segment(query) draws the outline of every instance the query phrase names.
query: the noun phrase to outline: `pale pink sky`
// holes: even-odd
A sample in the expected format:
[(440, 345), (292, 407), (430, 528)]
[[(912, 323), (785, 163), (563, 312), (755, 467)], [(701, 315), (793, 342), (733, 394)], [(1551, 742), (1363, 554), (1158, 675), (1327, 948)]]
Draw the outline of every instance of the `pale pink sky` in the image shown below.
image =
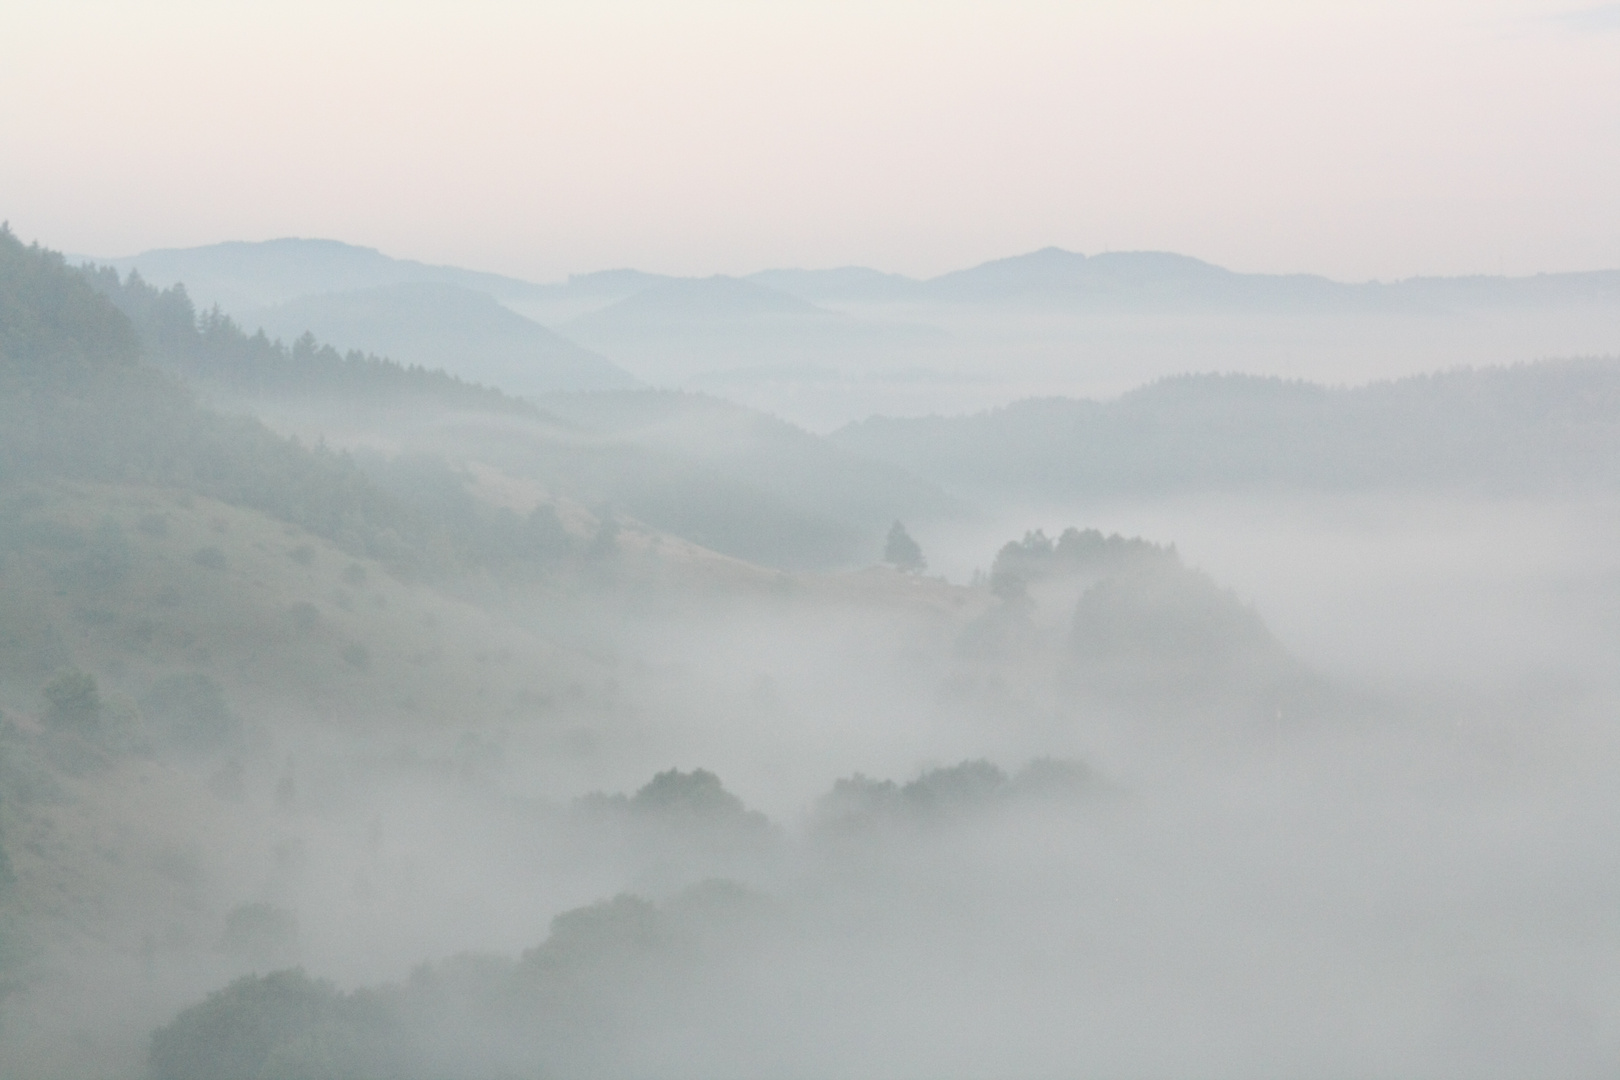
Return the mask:
[(924, 275), (1053, 244), (1083, 251), (1167, 248), (1246, 270), (1311, 270), (1343, 278), (1620, 267), (1620, 7), (1541, 0), (1358, 0), (1352, 2), (954, 2), (947, 0), (456, 2), (16, 0), (0, 4), (0, 213), (23, 238), (90, 255), (288, 235), (334, 237), (404, 256), (546, 278), (623, 264), (676, 273), (744, 272), (766, 266), (859, 264)]

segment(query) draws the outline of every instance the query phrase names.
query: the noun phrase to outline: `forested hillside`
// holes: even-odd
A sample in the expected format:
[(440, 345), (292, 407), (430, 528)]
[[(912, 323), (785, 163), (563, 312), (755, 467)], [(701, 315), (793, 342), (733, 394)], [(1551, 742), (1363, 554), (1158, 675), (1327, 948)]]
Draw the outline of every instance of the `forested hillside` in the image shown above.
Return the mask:
[[(133, 271), (123, 277), (105, 268), (85, 271), (88, 280), (130, 318), (142, 357), (230, 408), (256, 414), (287, 433), (356, 448), (353, 457), (333, 458), (374, 495), (387, 492), (421, 522), (433, 518), (445, 534), (435, 549), (454, 551), (461, 561), (511, 563), (556, 555), (558, 526), (549, 504), (559, 497), (606, 515), (621, 514), (725, 554), (788, 569), (848, 567), (874, 560), (882, 530), (896, 515), (918, 520), (959, 514), (963, 508), (937, 489), (889, 465), (864, 461), (784, 422), (704, 396), (650, 391), (549, 394), (532, 403), (431, 370), (353, 351), (343, 355), (306, 333), (289, 346), (243, 329), (216, 309), (197, 315), (182, 284), (158, 290)], [(493, 469), (529, 492), (523, 507), (493, 505), (474, 495), (475, 475)], [(422, 562), (429, 541), (402, 524), (393, 526)]]
[(5, 317), (0, 359), (6, 392), (0, 400), (0, 477), (11, 483), (59, 479), (175, 486), (261, 509), (332, 537), (350, 531), (352, 542), (375, 542), (385, 530), (404, 535), (412, 531), (408, 512), (372, 490), (343, 460), (301, 448), (251, 422), (202, 410), (175, 380), (139, 363), (143, 345), (130, 321), (55, 254), (23, 246), (9, 231), (0, 233), (0, 308)]
[(551, 392), (609, 390), (635, 386), (636, 380), (622, 368), (506, 307), (485, 293), (445, 283), (410, 282), (364, 290), (307, 296), (243, 314), (243, 319), (293, 339), (310, 332), (321, 338), (382, 353), (398, 361), (444, 371), (517, 395), (530, 396)]
[(307, 331), (294, 336), (291, 346), (268, 338), (261, 330), (249, 336), (234, 319), (214, 307), (199, 316), (183, 283), (159, 290), (133, 270), (121, 278), (112, 267), (85, 267), (84, 272), (91, 284), (129, 318), (139, 336), (145, 358), (199, 387), (238, 395), (283, 398), (334, 398), (400, 404), (426, 400), (444, 405), (500, 412), (532, 412), (532, 408), (495, 390), (466, 382), (437, 369), (404, 365), (353, 349), (342, 354)]

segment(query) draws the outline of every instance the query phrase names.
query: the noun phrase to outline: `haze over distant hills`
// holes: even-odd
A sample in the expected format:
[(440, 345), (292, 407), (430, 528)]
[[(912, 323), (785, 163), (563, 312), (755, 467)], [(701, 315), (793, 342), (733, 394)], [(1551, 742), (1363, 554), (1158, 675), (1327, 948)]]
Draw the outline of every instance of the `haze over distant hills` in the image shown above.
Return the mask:
[(323, 239), (284, 238), (258, 242), (233, 241), (193, 248), (152, 250), (128, 257), (94, 259), (99, 264), (112, 266), (123, 272), (138, 270), (145, 279), (161, 287), (183, 282), (200, 308), (216, 303), (232, 313), (279, 304), (305, 295), (371, 288), (408, 282), (430, 282), (457, 285), (501, 297), (518, 295), (535, 288), (530, 283), (499, 275), (390, 257), (374, 249)]
[(799, 297), (747, 279), (717, 276), (708, 278), (663, 280), (597, 311), (564, 324), (561, 331), (624, 362), (652, 381), (681, 384), (697, 378), (706, 385), (772, 370), (801, 374), (806, 365), (871, 366), (889, 361), (893, 354), (936, 343), (948, 335), (929, 327), (870, 320), (823, 308)]
[[(580, 274), (550, 285), (401, 259), (334, 241), (288, 239), (158, 251), (111, 261), (162, 286), (182, 280), (203, 309), (216, 301), (245, 323), (291, 339), (307, 329), (338, 347), (385, 353), (520, 393), (626, 385), (633, 379), (653, 386), (704, 390), (824, 432), (871, 415), (915, 416), (965, 412), (1036, 396), (1110, 397), (1154, 379), (1195, 371), (1224, 371), (1326, 382), (1367, 382), (1474, 364), (1508, 364), (1549, 357), (1620, 354), (1620, 271), (1347, 283), (1309, 274), (1242, 274), (1184, 255), (1159, 252), (1076, 253), (1052, 247), (921, 280), (862, 267), (765, 270), (739, 277), (682, 278), (627, 269)], [(525, 326), (505, 317), (496, 304), (533, 321)]]
[(1413, 278), (1395, 282), (1342, 283), (1318, 275), (1239, 273), (1187, 256), (1163, 252), (1111, 252), (1089, 256), (1051, 247), (1028, 254), (1001, 259), (915, 283), (915, 295), (939, 302), (1035, 304), (1093, 310), (1124, 309), (1178, 310), (1203, 308), (1284, 312), (1293, 311), (1438, 312), (1504, 303), (1524, 306), (1620, 302), (1620, 271), (1536, 275), (1526, 278), (1475, 276), (1459, 278)]
[(310, 331), (320, 339), (388, 356), (401, 363), (445, 370), (459, 377), (522, 395), (567, 391), (621, 389), (634, 385), (634, 377), (599, 355), (568, 340), (500, 304), (494, 296), (456, 284), (416, 280), (351, 291), (305, 295), (276, 306), (247, 312), (243, 318), (251, 325), (262, 326), (269, 334), (290, 340)]
[(747, 276), (749, 280), (815, 303), (830, 302), (878, 303), (916, 299), (923, 293), (922, 282), (916, 279), (863, 267), (852, 266), (823, 270), (793, 269), (774, 269), (755, 272)]
[[(923, 279), (856, 266), (829, 269), (775, 268), (743, 275), (744, 280), (813, 303), (996, 303), (1037, 301), (1060, 305), (1105, 306), (1117, 303), (1150, 303), (1173, 308), (1190, 304), (1225, 306), (1305, 304), (1359, 305), (1378, 310), (1407, 305), (1429, 307), (1511, 302), (1523, 305), (1620, 302), (1620, 270), (1505, 276), (1416, 277), (1393, 282), (1346, 283), (1307, 273), (1272, 274), (1235, 272), (1186, 255), (1148, 251), (1110, 252), (1088, 255), (1050, 247)], [(183, 282), (201, 307), (217, 302), (228, 310), (265, 307), (315, 293), (347, 291), (411, 282), (445, 283), (483, 292), (519, 308), (566, 308), (570, 301), (597, 309), (656, 286), (735, 278), (682, 278), (627, 269), (577, 274), (560, 283), (541, 284), (503, 275), (391, 257), (373, 249), (325, 239), (286, 238), (259, 242), (235, 241), (187, 249), (157, 249), (128, 257), (94, 259), (100, 264), (135, 270), (157, 285)], [(725, 286), (734, 297), (743, 293), (737, 286)]]
[(1278, 490), (1345, 491), (1387, 489), (1522, 495), (1528, 492), (1610, 490), (1620, 476), (1620, 358), (1456, 371), (1346, 388), (1247, 376), (1198, 375), (1161, 380), (1107, 402), (1058, 398), (1032, 399), (966, 416), (901, 419), (874, 417), (834, 433), (833, 442), (858, 455), (888, 462), (963, 495), (985, 500), (1068, 500), (1193, 491)]
[[(1244, 374), (1162, 378), (1111, 401), (1042, 398), (952, 418), (869, 419), (828, 438), (712, 396), (654, 388), (537, 395), (530, 401), (301, 335), (288, 346), (113, 268), (78, 268), (0, 230), (0, 1076), (217, 1077), (843, 1076), (876, 1063), (885, 1074), (1057, 1075), (1083, 1059), (1110, 1075), (1372, 1074), (1501, 1076), (1613, 1074), (1612, 1003), (1615, 813), (1620, 360), (1550, 361), (1339, 387)], [(624, 271), (562, 287), (597, 297), (599, 326), (667, 335), (781, 325), (892, 331), (910, 311), (957, 312), (952, 341), (989, 398), (1015, 389), (1019, 341), (1089, 320), (1142, 333), (1165, 314), (1052, 315), (1020, 300), (976, 325), (965, 303), (836, 309), (755, 281), (652, 279)], [(410, 281), (296, 296), (276, 306), (292, 325), (366, 317), (420, 345), (461, 305), (473, 326), (538, 327), (463, 284)], [(1451, 315), (1348, 316), (1235, 314), (1228, 328), (1412, 326)], [(989, 289), (1055, 274), (1097, 270), (1062, 254), (985, 271)], [(1277, 1053), (1223, 1053), (1222, 1035), (1277, 1016)], [(1143, 262), (1156, 289), (1225, 273)]]

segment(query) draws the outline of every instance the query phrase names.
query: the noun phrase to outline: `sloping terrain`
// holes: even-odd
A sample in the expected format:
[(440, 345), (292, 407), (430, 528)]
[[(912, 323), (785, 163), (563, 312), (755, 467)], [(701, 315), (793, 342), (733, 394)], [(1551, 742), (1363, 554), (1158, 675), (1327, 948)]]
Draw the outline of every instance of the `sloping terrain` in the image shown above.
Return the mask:
[(361, 290), (308, 295), (271, 307), (244, 312), (243, 322), (290, 341), (308, 332), (342, 350), (355, 349), (386, 356), (400, 363), (445, 371), (466, 380), (498, 388), (510, 394), (528, 396), (552, 392), (621, 389), (634, 384), (634, 378), (605, 359), (505, 307), (488, 294), (449, 283), (409, 282)]
[[(623, 474), (604, 495), (639, 518), (704, 545), (771, 565), (784, 565), (784, 556), (771, 550), (804, 535), (785, 525), (773, 526), (743, 508), (767, 497), (820, 529), (836, 529), (819, 555), (809, 550), (790, 560), (798, 565), (849, 566), (877, 561), (878, 541), (893, 520), (931, 521), (963, 515), (968, 508), (904, 471), (845, 452), (824, 439), (769, 416), (704, 395), (658, 392), (553, 396), (541, 400), (544, 408), (609, 442), (685, 466), (690, 479), (670, 486), (658, 480), (668, 469)], [(705, 476), (728, 485), (740, 498), (750, 491), (758, 493), (738, 504), (734, 521), (707, 515), (680, 528), (678, 514), (697, 512), (709, 501), (721, 503), (734, 496), (699, 490)], [(750, 517), (775, 535), (744, 540)]]
[(702, 279), (672, 279), (654, 284), (606, 307), (563, 324), (559, 330), (622, 363), (648, 382), (680, 386), (699, 376), (712, 377), (757, 370), (793, 373), (795, 367), (869, 362), (882, 352), (936, 344), (943, 335), (931, 328), (874, 322), (831, 311), (753, 280), (719, 276)]
[[(1314, 275), (1241, 273), (1175, 253), (1146, 251), (1083, 254), (1052, 247), (922, 279), (861, 267), (820, 270), (786, 268), (757, 271), (746, 280), (812, 303), (867, 305), (910, 302), (1076, 306), (1096, 310), (1149, 307), (1161, 309), (1223, 307), (1280, 312), (1293, 310), (1438, 311), (1501, 307), (1608, 305), (1620, 304), (1620, 271), (1547, 274), (1516, 278), (1493, 276), (1406, 279), (1392, 282), (1345, 283)], [(698, 281), (630, 270), (577, 274), (562, 284), (537, 284), (501, 275), (390, 257), (372, 249), (329, 240), (287, 238), (261, 242), (232, 242), (187, 249), (165, 249), (98, 261), (125, 271), (133, 269), (162, 288), (183, 281), (204, 309), (216, 302), (232, 313), (281, 304), (306, 295), (362, 290), (407, 283), (446, 284), (490, 295), (542, 321), (571, 318), (658, 286), (694, 292)]]
[[(254, 414), (309, 443), (344, 447), (406, 502), (429, 500), (440, 520), (472, 525), (489, 516), (467, 503), (465, 468), (496, 470), (527, 492), (506, 507), (527, 515), (551, 495), (630, 517), (723, 553), (782, 568), (856, 566), (874, 559), (881, 534), (897, 516), (920, 521), (961, 514), (964, 509), (936, 489), (891, 467), (856, 458), (787, 423), (704, 396), (654, 392), (550, 394), (539, 398), (545, 409), (438, 371), (352, 351), (343, 355), (305, 331), (290, 347), (242, 331), (232, 319), (211, 312), (198, 318), (182, 285), (161, 292), (142, 281), (102, 269), (86, 277), (134, 320), (142, 353), (231, 409)], [(489, 554), (522, 538), (498, 521), (488, 521), (477, 546)], [(476, 296), (477, 304), (515, 322), (521, 319)]]
[[(165, 286), (186, 280), (203, 310), (218, 300), (237, 321), (278, 305), (352, 308), (356, 292), (438, 286), (477, 293), (603, 356), (651, 385), (705, 390), (823, 432), (875, 415), (955, 414), (1034, 397), (1116, 396), (1149, 380), (1195, 371), (1230, 371), (1295, 379), (1376, 381), (1468, 365), (1506, 365), (1542, 357), (1611, 355), (1620, 349), (1620, 271), (1342, 283), (1315, 275), (1243, 273), (1166, 251), (1079, 253), (1052, 247), (920, 280), (861, 267), (765, 270), (739, 278), (685, 278), (625, 269), (586, 273), (544, 286), (455, 268), (429, 266), (330, 241), (281, 240), (144, 254), (111, 262)], [(422, 323), (413, 339), (394, 334), (369, 315), (335, 312), (326, 339), (344, 349), (377, 352), (525, 393), (528, 357), (553, 354), (558, 346), (528, 327), (514, 346), (487, 305), (474, 318), (442, 297), (400, 317)], [(276, 330), (290, 341), (327, 316), (311, 311)], [(516, 349), (515, 365), (480, 366), (479, 352)]]
[(964, 504), (902, 470), (852, 454), (782, 421), (705, 396), (659, 390), (542, 396), (536, 415), (423, 405), (369, 408), (349, 401), (285, 403), (248, 398), (238, 401), (281, 432), (348, 450), (357, 465), (387, 489), (432, 504), (440, 517), (463, 516), (469, 488), (480, 487), (522, 516), (552, 498), (564, 498), (602, 517), (625, 517), (728, 556), (784, 570), (847, 569), (876, 563), (885, 531), (897, 517), (919, 523), (958, 518), (971, 512)]
[[(701, 395), (647, 391), (555, 394), (527, 404), (463, 382), (318, 345), (245, 348), (200, 404), (160, 349), (255, 341), (157, 293), (179, 321), (126, 319), (89, 277), (0, 233), (0, 1073), (49, 1077), (395, 1077), (847, 1075), (852, 1061), (884, 1073), (1061, 1074), (1082, 1059), (1121, 1075), (1184, 1024), (1165, 1074), (1196, 1075), (1211, 1040), (1289, 1006), (1306, 1073), (1353, 1057), (1367, 1027), (1393, 1031), (1425, 1061), (1457, 1052), (1409, 1003), (1471, 1001), (1486, 984), (1507, 1004), (1488, 1015), (1538, 1054), (1570, 1030), (1543, 1022), (1612, 966), (1608, 743), (1543, 712), (1530, 717), (1541, 757), (1487, 709), (1485, 737), (1466, 742), (1474, 714), (1434, 699), (1382, 712), (1306, 668), (1256, 607), (1158, 542), (1076, 528), (1008, 543), (972, 586), (928, 577), (900, 545), (871, 566), (893, 524), (964, 512), (939, 486), (771, 418)], [(1427, 483), (1469, 483), (1476, 458), (1581, 467), (1601, 481), (1610, 369), (1578, 366), (1458, 376), (1354, 392), (1249, 380), (1178, 380), (1116, 405), (1063, 403), (952, 422), (919, 459), (993, 485), (1081, 468), (1120, 485), (1227, 482), (1293, 446), (1299, 475), (1372, 483), (1398, 460)], [(1475, 899), (1461, 917), (1515, 954), (1546, 956), (1547, 985), (1522, 990), (1495, 961), (1457, 961), (1458, 881)], [(1366, 999), (1383, 1010), (1345, 1029), (1345, 1006)], [(1344, 442), (1369, 440), (1378, 453), (1346, 461)], [(1354, 558), (1317, 552), (1336, 574)]]
[(355, 291), (411, 282), (446, 284), (499, 296), (523, 296), (543, 289), (528, 282), (499, 275), (388, 257), (377, 250), (325, 239), (286, 238), (259, 242), (234, 241), (194, 248), (153, 250), (132, 256), (96, 260), (126, 273), (133, 270), (162, 289), (183, 282), (203, 309), (217, 304), (231, 313), (280, 304), (310, 294)]
[(1149, 251), (1108, 252), (1089, 255), (1051, 247), (920, 280), (859, 268), (820, 271), (776, 270), (751, 274), (751, 279), (806, 299), (859, 304), (916, 303), (1062, 308), (1100, 313), (1137, 310), (1190, 311), (1222, 309), (1274, 314), (1347, 312), (1378, 313), (1421, 312), (1435, 314), (1506, 306), (1522, 308), (1620, 304), (1620, 271), (1549, 274), (1518, 278), (1498, 277), (1414, 278), (1391, 282), (1344, 283), (1316, 275), (1241, 273), (1177, 253)]
[(909, 419), (875, 418), (844, 428), (833, 440), (857, 454), (883, 459), (965, 494), (1060, 498), (1273, 486), (1336, 491), (1394, 486), (1420, 491), (1514, 491), (1609, 488), (1620, 478), (1620, 361), (1592, 359), (1459, 371), (1344, 389), (1283, 380), (1235, 376), (1196, 376), (1162, 380), (1110, 402), (1063, 399), (1030, 400), (970, 416)]

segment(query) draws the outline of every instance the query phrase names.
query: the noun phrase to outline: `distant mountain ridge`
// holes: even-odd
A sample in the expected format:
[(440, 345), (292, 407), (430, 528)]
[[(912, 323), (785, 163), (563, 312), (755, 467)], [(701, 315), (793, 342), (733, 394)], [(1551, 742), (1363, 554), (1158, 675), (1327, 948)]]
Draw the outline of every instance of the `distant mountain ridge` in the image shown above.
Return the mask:
[(1418, 277), (1392, 282), (1347, 283), (1308, 273), (1274, 274), (1242, 273), (1181, 254), (1151, 251), (1107, 252), (1090, 256), (1051, 246), (1031, 253), (999, 259), (927, 279), (915, 279), (856, 268), (828, 271), (767, 270), (751, 277), (806, 298), (879, 303), (897, 301), (976, 304), (1040, 304), (1095, 309), (1152, 307), (1158, 309), (1204, 308), (1417, 311), (1502, 304), (1620, 303), (1620, 270), (1542, 274), (1517, 278), (1500, 276)]
[(1107, 252), (1088, 256), (1054, 246), (923, 279), (855, 267), (825, 270), (775, 269), (748, 275), (748, 279), (814, 302), (889, 303), (1003, 304), (1077, 307), (1084, 310), (1118, 308), (1285, 310), (1429, 311), (1505, 304), (1620, 303), (1620, 270), (1505, 276), (1417, 277), (1390, 282), (1344, 282), (1309, 273), (1272, 274), (1236, 272), (1190, 256), (1158, 251)]
[(1543, 357), (1620, 353), (1620, 270), (1510, 278), (1484, 276), (1347, 283), (1312, 274), (1251, 274), (1174, 253), (1117, 251), (1091, 255), (1050, 247), (922, 280), (855, 266), (819, 270), (779, 268), (738, 276), (683, 277), (618, 267), (547, 284), (406, 260), (332, 241), (281, 240), (157, 252), (114, 262), (161, 287), (182, 280), (202, 310), (217, 301), (250, 331), (261, 324), (290, 341), (308, 329), (335, 347), (391, 356), (519, 394), (646, 386), (707, 390), (822, 432), (869, 416), (954, 413), (1038, 395), (1109, 396), (1146, 381), (1196, 369), (1361, 382), (1467, 365), (1505, 365)]
[(486, 293), (536, 318), (535, 309), (555, 309), (573, 318), (645, 291), (707, 280), (744, 281), (815, 304), (823, 302), (878, 303), (917, 301), (940, 303), (1152, 303), (1156, 305), (1319, 305), (1371, 309), (1501, 304), (1620, 303), (1620, 269), (1519, 276), (1416, 277), (1390, 282), (1343, 282), (1310, 273), (1266, 274), (1236, 272), (1187, 255), (1152, 251), (1114, 251), (1087, 255), (1052, 246), (927, 278), (915, 278), (854, 265), (829, 269), (773, 268), (736, 277), (702, 278), (652, 273), (627, 268), (571, 275), (565, 282), (542, 284), (503, 275), (391, 257), (373, 249), (333, 240), (286, 238), (259, 242), (235, 241), (187, 249), (158, 249), (127, 257), (94, 260), (127, 271), (133, 268), (160, 287), (183, 281), (201, 307), (216, 302), (231, 310), (271, 306), (314, 293), (348, 291), (414, 282), (435, 282)]
[(1313, 275), (1262, 275), (1240, 274), (1188, 256), (1161, 252), (1112, 252), (1090, 256), (1050, 247), (1028, 254), (993, 261), (931, 279), (922, 285), (930, 298), (974, 303), (1025, 302), (1140, 305), (1144, 303), (1167, 306), (1219, 304), (1242, 306), (1270, 303), (1324, 302), (1334, 298), (1347, 299), (1361, 286), (1344, 285)]

